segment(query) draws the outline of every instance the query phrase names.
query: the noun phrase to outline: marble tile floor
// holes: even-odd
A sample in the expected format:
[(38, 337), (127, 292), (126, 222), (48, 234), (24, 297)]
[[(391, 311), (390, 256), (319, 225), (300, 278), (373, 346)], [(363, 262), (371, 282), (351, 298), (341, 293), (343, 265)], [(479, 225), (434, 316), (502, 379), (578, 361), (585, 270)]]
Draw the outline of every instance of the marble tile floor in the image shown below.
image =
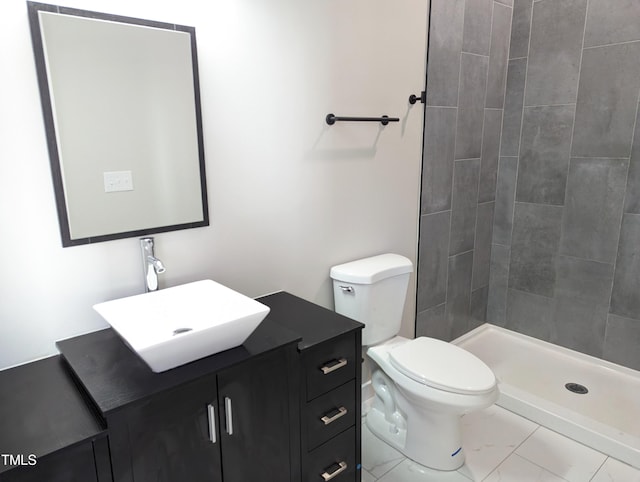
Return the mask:
[(463, 416), (463, 446), (466, 453), (466, 462), (458, 471), (445, 472), (433, 471), (418, 465), (378, 439), (363, 424), (362, 447), (363, 482), (467, 482), (471, 481), (502, 482), (640, 482), (640, 470), (634, 468), (495, 405), (487, 409)]

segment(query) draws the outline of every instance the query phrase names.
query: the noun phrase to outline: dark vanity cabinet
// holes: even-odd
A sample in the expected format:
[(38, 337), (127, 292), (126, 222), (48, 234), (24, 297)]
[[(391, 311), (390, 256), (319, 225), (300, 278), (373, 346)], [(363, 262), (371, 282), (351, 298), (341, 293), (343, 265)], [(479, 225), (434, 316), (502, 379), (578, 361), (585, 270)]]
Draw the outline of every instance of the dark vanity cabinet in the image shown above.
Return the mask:
[(328, 482), (360, 481), (361, 329), (363, 325), (282, 291), (258, 299), (272, 309), (270, 313), (243, 345), (161, 373), (153, 373), (141, 359), (129, 349), (112, 329), (105, 329), (56, 343), (62, 355), (0, 372), (0, 453), (28, 456), (37, 454), (36, 466), (10, 467), (0, 464), (0, 482)]
[(114, 416), (109, 430), (119, 449), (114, 458), (114, 466), (131, 468), (131, 478), (124, 469), (117, 480), (152, 481), (189, 481), (236, 482), (259, 480), (278, 482), (291, 480), (290, 419), (288, 399), (288, 358), (286, 349), (279, 349), (245, 362), (136, 404)]
[(112, 482), (106, 428), (82, 398), (59, 355), (0, 371), (0, 482)]
[(243, 346), (161, 373), (153, 373), (120, 340), (112, 330), (105, 330), (58, 343), (61, 351), (106, 420), (114, 479), (118, 482), (210, 482), (243, 482), (253, 480), (272, 482), (292, 482), (299, 451), (297, 438), (291, 436), (291, 427), (297, 425), (296, 390), (297, 366), (295, 362), (297, 335), (265, 320)]
[(218, 405), (220, 441), (224, 478), (224, 482), (242, 482), (254, 480), (267, 481), (288, 481), (297, 480), (294, 476), (299, 451), (297, 437), (292, 435), (292, 427), (296, 426), (297, 411), (295, 405), (295, 395), (293, 378), (298, 374), (291, 362), (296, 353), (293, 346), (289, 346), (289, 350), (279, 350), (252, 360), (247, 363), (222, 371), (218, 376)]
[[(215, 428), (217, 421), (214, 413), (211, 423), (209, 418), (208, 407), (213, 405), (217, 411), (217, 400), (216, 377), (212, 376), (153, 397), (124, 410), (121, 415), (114, 415), (109, 418), (114, 465), (118, 470), (117, 480), (155, 480), (159, 481), (186, 480), (209, 480), (213, 482), (222, 482), (222, 471), (220, 449), (219, 436)], [(213, 425), (213, 433), (209, 433), (209, 424)]]
[(355, 380), (360, 368), (360, 360), (356, 355), (355, 333), (324, 342), (315, 347), (301, 350), (301, 359), (303, 363), (302, 410), (302, 424), (303, 480), (308, 482), (324, 480), (347, 481), (360, 480), (360, 456), (359, 443), (361, 415), (361, 397), (359, 393), (361, 384)]
[(106, 464), (102, 473), (98, 475), (93, 443), (88, 442), (72, 447), (68, 447), (56, 453), (32, 460), (38, 462), (33, 465), (29, 465), (30, 460), (24, 458), (9, 472), (0, 475), (0, 481), (5, 482), (99, 482), (103, 480), (112, 480), (110, 470), (108, 466), (108, 449), (104, 439), (104, 446), (98, 450), (104, 450)]
[(261, 302), (271, 307), (271, 317), (277, 322), (297, 332), (302, 338), (298, 345), (300, 371), (299, 400), (300, 407), (301, 481), (306, 482), (352, 482), (361, 480), (361, 331), (364, 325), (284, 292), (261, 298)]

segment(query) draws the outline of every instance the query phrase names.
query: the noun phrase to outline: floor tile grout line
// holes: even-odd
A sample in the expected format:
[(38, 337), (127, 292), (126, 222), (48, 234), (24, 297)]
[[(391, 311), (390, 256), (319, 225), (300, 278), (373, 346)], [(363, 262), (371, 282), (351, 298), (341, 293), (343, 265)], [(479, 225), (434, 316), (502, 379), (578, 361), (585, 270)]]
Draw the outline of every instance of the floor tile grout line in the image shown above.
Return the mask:
[[(503, 458), (495, 465), (489, 474), (482, 480), (486, 480), (490, 475), (494, 473), (497, 468), (501, 465), (510, 457), (515, 454), (520, 457), (525, 458), (516, 453), (516, 450), (530, 438), (541, 426), (534, 422), (536, 426), (535, 429), (516, 446)], [(529, 460), (526, 457), (525, 460)], [(519, 417), (524, 418), (519, 415)]]
[[(554, 431), (548, 428), (539, 425), (537, 429), (518, 446), (518, 448), (529, 438), (542, 427), (548, 431), (552, 432), (568, 440), (574, 444), (589, 448), (600, 454), (605, 456), (604, 460), (598, 467), (594, 474), (589, 480), (592, 480), (603, 465), (610, 456), (607, 455), (592, 447), (590, 447), (568, 436)], [(533, 464), (558, 477), (563, 480), (569, 480), (561, 475), (553, 471), (552, 469), (534, 461), (521, 454), (515, 454), (527, 461)], [(514, 449), (514, 453), (518, 449)]]
[(535, 462), (520, 454), (516, 454), (515, 451), (513, 455), (514, 455), (531, 464), (543, 470), (564, 481), (571, 482), (567, 479), (549, 469), (549, 468), (539, 464)]
[(593, 481), (600, 471), (611, 457), (610, 456), (606, 456), (605, 460), (602, 462), (594, 473), (594, 475), (588, 480)]
[(398, 461), (398, 462), (391, 467), (378, 478), (378, 480), (388, 474), (402, 463), (408, 458), (404, 456)]
[[(407, 459), (408, 458), (398, 451), (398, 452), (401, 456), (397, 463), (396, 463), (391, 467), (379, 476), (375, 476), (370, 472), (372, 471), (368, 471), (376, 480), (376, 481), (387, 475), (390, 472)], [(387, 442), (381, 441), (384, 443), (389, 447), (393, 448), (389, 445), (385, 443)], [(393, 450), (398, 450), (394, 448), (395, 449)], [(376, 437), (375, 434), (374, 437)], [(389, 463), (392, 461), (388, 462)]]

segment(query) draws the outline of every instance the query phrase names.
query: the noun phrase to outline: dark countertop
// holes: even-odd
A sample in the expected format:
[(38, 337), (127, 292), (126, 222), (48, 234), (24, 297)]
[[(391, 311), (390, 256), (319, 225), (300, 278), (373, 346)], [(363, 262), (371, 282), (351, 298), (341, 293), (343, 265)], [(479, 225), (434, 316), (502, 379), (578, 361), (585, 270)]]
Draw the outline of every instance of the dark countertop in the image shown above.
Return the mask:
[(300, 336), (272, 321), (268, 315), (248, 338), (243, 345), (175, 368), (161, 373), (155, 373), (131, 350), (111, 328), (57, 342), (57, 346), (71, 370), (101, 413), (106, 416), (133, 403), (139, 402), (159, 393), (182, 385), (290, 343), (298, 343)]
[(355, 329), (363, 328), (364, 324), (325, 308), (283, 291), (258, 298), (256, 299), (271, 308), (269, 317), (279, 324), (299, 334), (302, 339), (297, 346), (300, 351), (305, 350), (337, 336), (349, 333)]
[[(0, 453), (26, 456), (33, 454), (40, 458), (64, 448), (106, 435), (105, 429), (101, 422), (81, 396), (60, 356), (53, 356), (47, 358), (6, 370), (0, 371)], [(0, 461), (0, 474), (14, 468), (4, 464)]]
[(103, 415), (107, 414), (166, 390), (173, 388), (289, 343), (298, 342), (300, 351), (364, 325), (286, 292), (279, 292), (256, 299), (271, 308), (270, 312), (243, 345), (161, 373), (155, 373), (133, 352), (126, 345), (111, 328), (57, 342), (58, 348), (74, 374)]

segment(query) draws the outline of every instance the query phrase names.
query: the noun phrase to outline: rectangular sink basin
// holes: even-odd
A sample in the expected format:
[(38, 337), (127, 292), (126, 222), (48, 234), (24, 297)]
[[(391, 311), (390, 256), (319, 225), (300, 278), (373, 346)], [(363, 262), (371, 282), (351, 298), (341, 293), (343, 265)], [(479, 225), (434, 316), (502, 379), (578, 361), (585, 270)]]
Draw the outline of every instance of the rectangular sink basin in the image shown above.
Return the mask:
[(92, 306), (111, 326), (134, 352), (138, 354), (154, 372), (162, 372), (198, 359), (241, 345), (267, 315), (270, 308), (244, 295), (211, 280), (203, 280), (161, 290), (100, 303)]

